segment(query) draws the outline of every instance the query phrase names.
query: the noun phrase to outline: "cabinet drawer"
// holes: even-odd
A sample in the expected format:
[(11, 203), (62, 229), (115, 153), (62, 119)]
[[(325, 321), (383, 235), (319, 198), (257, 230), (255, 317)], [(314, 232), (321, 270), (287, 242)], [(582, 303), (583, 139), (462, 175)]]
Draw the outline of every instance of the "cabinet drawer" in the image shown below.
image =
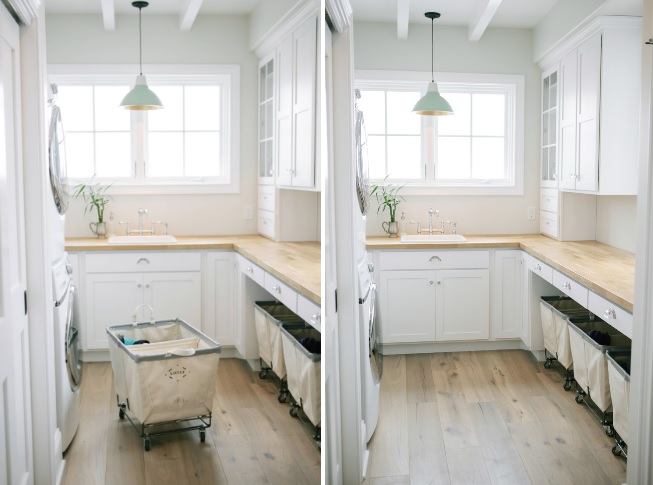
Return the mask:
[(86, 272), (91, 273), (149, 272), (174, 271), (201, 271), (201, 259), (199, 253), (189, 253), (173, 251), (158, 251), (156, 252), (140, 252), (100, 253), (86, 254), (85, 258)]
[(241, 272), (253, 280), (260, 285), (264, 287), (264, 279), (265, 271), (261, 268), (246, 258), (239, 254), (236, 255), (239, 266)]
[(297, 313), (297, 293), (292, 288), (280, 281), (269, 273), (265, 272), (264, 281), (264, 287), (271, 295), (280, 301), (292, 311)]
[(541, 203), (540, 207), (542, 211), (554, 213), (558, 214), (558, 197), (556, 193), (549, 193), (542, 190), (541, 197)]
[(275, 238), (275, 234), (274, 213), (268, 211), (262, 210), (258, 210), (258, 232), (261, 234), (271, 238)]
[(540, 213), (540, 231), (544, 234), (554, 237), (558, 237), (558, 216), (557, 214), (541, 210)]
[(275, 191), (274, 187), (270, 186), (260, 186), (258, 193), (258, 208), (264, 210), (274, 212), (276, 208), (275, 201)]
[(316, 304), (302, 295), (297, 295), (297, 313), (300, 317), (311, 325), (316, 329), (321, 331), (321, 308)]
[(588, 309), (592, 312), (628, 337), (632, 339), (632, 334), (633, 318), (632, 314), (623, 309), (606, 299), (591, 291), (590, 290), (588, 298)]
[(438, 269), (458, 269), (481, 268), (489, 268), (489, 251), (465, 250), (467, 251), (453, 250), (431, 250), (427, 251), (379, 252), (379, 264), (381, 270)]
[(584, 307), (588, 309), (588, 289), (580, 284), (576, 281), (564, 275), (558, 271), (553, 270), (553, 285)]
[(527, 254), (525, 255), (525, 259), (528, 269), (542, 278), (547, 282), (552, 283), (553, 279), (553, 268), (542, 262), (532, 256)]

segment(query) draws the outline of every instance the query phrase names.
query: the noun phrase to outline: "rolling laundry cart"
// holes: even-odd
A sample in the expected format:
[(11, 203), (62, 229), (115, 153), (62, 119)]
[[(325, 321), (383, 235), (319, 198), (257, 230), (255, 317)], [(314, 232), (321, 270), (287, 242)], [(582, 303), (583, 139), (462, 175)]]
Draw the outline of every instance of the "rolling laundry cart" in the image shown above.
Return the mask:
[(613, 427), (616, 431), (615, 440), (615, 445), (612, 449), (613, 455), (622, 455), (627, 458), (627, 443), (629, 438), (628, 431), (629, 407), (630, 383), (630, 372), (631, 355), (630, 351), (607, 350), (606, 355), (608, 362), (608, 373), (610, 390), (613, 408)]
[[(150, 451), (150, 437), (159, 435), (199, 429), (201, 443), (205, 441), (206, 429), (211, 426), (211, 412), (221, 349), (220, 345), (181, 319), (156, 321), (152, 318), (150, 322), (108, 326), (109, 348), (114, 377), (120, 419), (126, 417), (142, 437), (145, 451)], [(142, 340), (150, 342), (130, 345), (124, 343)]]
[[(314, 440), (321, 442), (321, 353), (316, 349), (310, 350), (305, 347), (303, 342), (307, 341), (319, 347), (321, 340), (321, 335), (319, 331), (304, 322), (300, 324), (282, 324), (281, 331), (287, 374), (288, 388), (291, 398), (291, 405), (290, 414), (294, 417), (299, 417), (302, 421), (314, 434)], [(300, 409), (308, 419), (308, 424), (299, 413)]]
[(269, 376), (271, 371), (279, 379), (279, 385), (278, 402), (285, 402), (288, 395), (288, 387), (286, 377), (287, 373), (282, 344), (281, 329), (281, 324), (291, 324), (304, 325), (303, 320), (283, 304), (277, 301), (262, 301), (254, 303), (255, 321), (261, 367), (259, 377), (263, 379)]
[(589, 311), (570, 297), (564, 296), (542, 296), (540, 303), (540, 309), (545, 351), (545, 368), (551, 368), (553, 361), (557, 360), (565, 370), (565, 377), (564, 390), (570, 390), (573, 382), (573, 362), (569, 340), (569, 334), (567, 318), (572, 315), (589, 315)]
[[(592, 411), (596, 411), (585, 401), (588, 396), (591, 401), (602, 414), (602, 416), (597, 414), (603, 425), (608, 436), (613, 436), (614, 432), (612, 425), (612, 402), (608, 377), (608, 363), (605, 352), (612, 350), (629, 350), (631, 345), (630, 339), (599, 318), (577, 317), (571, 316), (568, 320), (569, 324), (570, 340), (574, 364), (574, 378), (576, 382), (576, 403), (586, 402)], [(600, 343), (592, 337), (593, 333), (596, 338), (602, 334), (609, 337), (609, 343)]]

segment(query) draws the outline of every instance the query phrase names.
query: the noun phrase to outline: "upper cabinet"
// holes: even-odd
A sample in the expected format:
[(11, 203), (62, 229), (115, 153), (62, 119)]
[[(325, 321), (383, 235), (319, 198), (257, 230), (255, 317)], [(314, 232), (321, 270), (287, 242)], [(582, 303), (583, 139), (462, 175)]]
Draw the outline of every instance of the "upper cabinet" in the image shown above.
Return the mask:
[[(559, 189), (601, 195), (635, 195), (637, 191), (641, 44), (641, 19), (633, 17), (598, 17), (542, 63), (548, 70), (543, 80), (542, 141), (542, 187), (556, 187), (554, 181), (557, 175)], [(550, 103), (554, 74), (557, 82), (559, 106), (555, 110)], [(551, 170), (551, 160), (560, 159), (558, 174)], [(551, 117), (557, 110), (557, 119), (553, 123)], [(556, 130), (556, 123), (560, 132), (554, 135), (550, 130)], [(550, 155), (557, 150), (557, 155)]]
[(258, 137), (259, 147), (259, 168), (258, 172), (259, 184), (268, 185), (274, 183), (274, 141), (275, 95), (275, 83), (274, 56), (270, 55), (260, 61), (259, 66), (259, 133)]
[(542, 79), (542, 107), (541, 130), (541, 187), (558, 187), (558, 181), (557, 150), (558, 102), (558, 82), (559, 78), (558, 65), (544, 72)]
[(315, 120), (317, 52), (317, 18), (309, 18), (290, 35), (283, 40), (276, 50), (276, 61), (278, 69), (277, 138), (277, 166), (276, 181), (279, 186), (315, 188)]

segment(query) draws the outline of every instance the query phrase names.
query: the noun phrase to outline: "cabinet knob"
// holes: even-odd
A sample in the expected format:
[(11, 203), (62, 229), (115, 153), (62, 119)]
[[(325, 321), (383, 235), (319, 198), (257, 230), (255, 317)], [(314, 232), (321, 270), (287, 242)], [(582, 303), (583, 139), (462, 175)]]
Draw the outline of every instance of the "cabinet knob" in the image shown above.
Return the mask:
[(434, 285), (434, 281), (429, 281), (430, 286), (431, 285)]
[(566, 290), (571, 290), (571, 284), (568, 282), (564, 282), (563, 284), (563, 288), (568, 289)]
[(253, 272), (254, 272), (252, 267), (248, 267), (246, 270), (248, 273), (253, 274)]
[(137, 286), (138, 288), (142, 288), (142, 284), (138, 284)]
[(146, 284), (145, 286), (146, 288), (150, 288), (150, 284)]
[(272, 287), (273, 291), (274, 291), (278, 293), (281, 293), (281, 289), (280, 285), (275, 285)]
[(616, 321), (616, 312), (614, 308), (608, 308), (605, 312), (603, 316), (606, 319), (615, 319)]
[(437, 285), (441, 285), (441, 281), (439, 281), (438, 280)]
[(321, 314), (319, 313), (317, 313), (313, 315), (311, 319), (311, 323), (315, 325), (319, 324), (321, 319)]
[(429, 260), (429, 262), (435, 261), (437, 262), (441, 262), (441, 258), (438, 256), (432, 256)]
[(542, 269), (540, 264), (538, 264), (540, 263), (536, 264), (535, 268), (537, 271), (541, 271)]

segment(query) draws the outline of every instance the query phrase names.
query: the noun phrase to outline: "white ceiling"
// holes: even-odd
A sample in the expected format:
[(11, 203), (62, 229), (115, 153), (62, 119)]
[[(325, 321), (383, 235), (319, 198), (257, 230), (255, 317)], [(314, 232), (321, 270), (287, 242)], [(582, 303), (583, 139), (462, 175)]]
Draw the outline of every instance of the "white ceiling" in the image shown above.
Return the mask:
[[(102, 5), (107, 0), (44, 0), (46, 13), (71, 13), (102, 14)], [(261, 0), (202, 0), (199, 10), (199, 14), (249, 14)], [(193, 3), (193, 0), (151, 0), (149, 6), (142, 12), (150, 14), (178, 14), (189, 3)], [(136, 13), (137, 9), (131, 5), (132, 0), (110, 0), (117, 14)]]

